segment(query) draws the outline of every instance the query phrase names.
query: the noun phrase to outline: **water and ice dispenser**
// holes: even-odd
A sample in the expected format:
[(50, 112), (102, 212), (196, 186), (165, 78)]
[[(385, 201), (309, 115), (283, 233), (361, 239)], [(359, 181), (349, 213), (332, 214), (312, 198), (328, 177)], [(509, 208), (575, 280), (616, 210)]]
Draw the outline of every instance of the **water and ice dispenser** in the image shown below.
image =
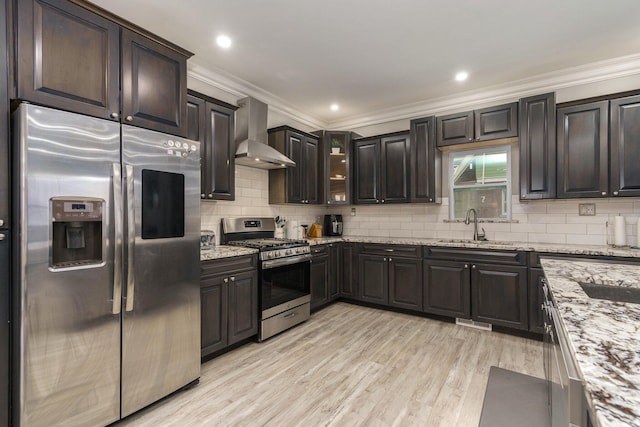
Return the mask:
[(95, 198), (56, 197), (50, 199), (51, 219), (51, 225), (50, 266), (55, 269), (100, 264), (104, 261), (103, 246), (103, 231), (104, 227), (103, 214), (104, 200)]

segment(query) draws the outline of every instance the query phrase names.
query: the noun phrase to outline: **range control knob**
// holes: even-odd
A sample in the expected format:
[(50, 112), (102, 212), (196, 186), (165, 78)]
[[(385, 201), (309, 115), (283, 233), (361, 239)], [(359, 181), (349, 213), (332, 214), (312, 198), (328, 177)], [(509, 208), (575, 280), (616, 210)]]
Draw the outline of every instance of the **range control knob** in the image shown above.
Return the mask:
[(285, 253), (285, 255), (291, 255), (292, 253), (292, 251), (290, 250), (286, 250)]

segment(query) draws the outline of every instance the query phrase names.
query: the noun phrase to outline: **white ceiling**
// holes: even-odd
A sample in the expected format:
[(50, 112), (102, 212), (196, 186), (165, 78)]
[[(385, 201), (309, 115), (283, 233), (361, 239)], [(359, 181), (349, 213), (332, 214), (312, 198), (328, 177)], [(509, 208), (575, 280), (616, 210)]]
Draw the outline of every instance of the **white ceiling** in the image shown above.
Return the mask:
[[(195, 53), (189, 63), (224, 78), (227, 84), (257, 88), (285, 106), (328, 124), (413, 104), (460, 95), (586, 64), (640, 53), (640, 0), (394, 0), (134, 0), (90, 0), (98, 5)], [(214, 43), (218, 34), (230, 35), (233, 45), (229, 50), (222, 50)], [(460, 70), (467, 70), (471, 77), (464, 83), (454, 82), (453, 75)], [(340, 111), (331, 112), (329, 106), (333, 101), (340, 105)]]

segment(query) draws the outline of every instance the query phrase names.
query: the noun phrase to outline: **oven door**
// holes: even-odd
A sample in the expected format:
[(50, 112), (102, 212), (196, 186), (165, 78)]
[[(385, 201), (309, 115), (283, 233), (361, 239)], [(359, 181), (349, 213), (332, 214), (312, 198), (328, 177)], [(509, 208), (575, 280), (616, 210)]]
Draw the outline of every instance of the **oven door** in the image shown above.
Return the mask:
[(260, 296), (262, 319), (268, 318), (285, 310), (310, 301), (310, 263), (311, 255), (306, 254), (299, 256), (273, 260), (263, 261), (261, 267)]

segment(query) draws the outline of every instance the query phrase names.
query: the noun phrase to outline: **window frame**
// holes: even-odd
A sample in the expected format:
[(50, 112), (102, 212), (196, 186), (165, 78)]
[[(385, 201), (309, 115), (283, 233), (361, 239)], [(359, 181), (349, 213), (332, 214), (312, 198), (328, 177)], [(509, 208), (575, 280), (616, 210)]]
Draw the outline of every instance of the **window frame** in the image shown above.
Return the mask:
[(497, 185), (489, 183), (481, 184), (455, 186), (454, 181), (454, 158), (469, 155), (475, 156), (479, 154), (483, 154), (501, 153), (506, 151), (507, 160), (506, 183), (506, 195), (507, 201), (506, 206), (507, 210), (506, 214), (506, 218), (492, 218), (478, 217), (478, 220), (511, 221), (512, 217), (512, 167), (511, 144), (467, 150), (451, 151), (449, 154), (448, 166), (449, 166), (448, 180), (449, 184), (449, 219), (453, 221), (461, 219), (455, 217), (455, 205), (454, 190), (462, 188), (478, 188), (494, 186)]

